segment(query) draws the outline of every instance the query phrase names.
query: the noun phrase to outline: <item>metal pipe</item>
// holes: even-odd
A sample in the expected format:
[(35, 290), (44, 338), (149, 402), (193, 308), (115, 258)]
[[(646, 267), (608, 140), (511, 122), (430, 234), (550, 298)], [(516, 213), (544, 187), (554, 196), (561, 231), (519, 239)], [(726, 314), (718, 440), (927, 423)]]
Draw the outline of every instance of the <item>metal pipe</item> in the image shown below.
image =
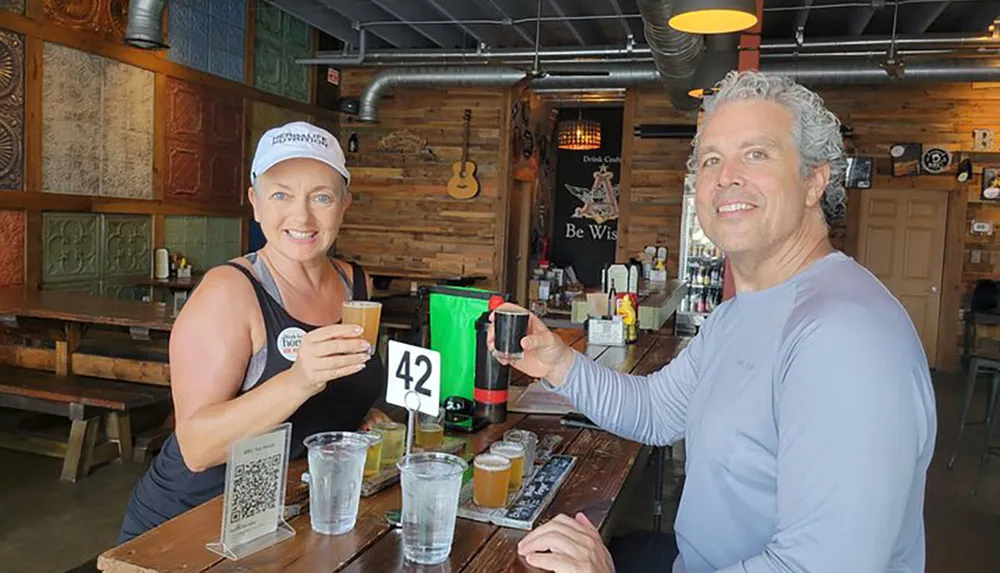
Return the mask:
[[(440, 65), (446, 60), (471, 61), (512, 61), (534, 59), (535, 51), (529, 48), (466, 51), (458, 50), (390, 50), (368, 51), (364, 63), (405, 63), (413, 65), (423, 60)], [(761, 47), (762, 53), (798, 50), (802, 52), (826, 49), (842, 51), (849, 47), (864, 48), (889, 47), (891, 40), (889, 36), (864, 39), (854, 38), (822, 38), (799, 45), (793, 42), (764, 42)], [(1000, 40), (987, 36), (964, 36), (952, 34), (926, 34), (921, 36), (899, 37), (896, 41), (896, 47), (934, 47), (943, 49), (966, 48), (1000, 48)], [(648, 45), (626, 45), (620, 46), (541, 48), (538, 56), (545, 60), (553, 58), (622, 57), (651, 56), (653, 52)], [(339, 52), (319, 51), (314, 58), (296, 59), (297, 64), (356, 65), (356, 54), (346, 55)]]
[(509, 87), (527, 76), (523, 70), (493, 67), (481, 68), (441, 67), (437, 68), (422, 67), (405, 69), (389, 69), (377, 72), (361, 94), (358, 118), (360, 121), (373, 123), (378, 121), (377, 104), (381, 97), (393, 87)]
[[(893, 78), (876, 63), (865, 61), (845, 61), (841, 59), (822, 61), (761, 61), (761, 71), (790, 77), (801, 84), (812, 86), (853, 85), (869, 85), (906, 82), (989, 82), (1000, 81), (1000, 58), (984, 59), (958, 59), (908, 63), (901, 78)], [(358, 120), (375, 123), (378, 119), (377, 106), (380, 99), (393, 87), (509, 87), (526, 77), (525, 71), (513, 68), (487, 67), (442, 67), (434, 68), (417, 67), (387, 69), (377, 72), (362, 94)], [(663, 77), (655, 65), (612, 65), (570, 66), (531, 81), (531, 89), (550, 90), (576, 89), (580, 90), (618, 88), (654, 85), (663, 82)]]
[(643, 18), (645, 38), (652, 53), (653, 60), (673, 105), (679, 109), (697, 109), (699, 101), (687, 95), (694, 74), (702, 57), (704, 42), (702, 36), (677, 31), (667, 24), (673, 11), (672, 0), (637, 0), (637, 6)]
[(152, 50), (165, 49), (169, 47), (164, 40), (162, 24), (165, 0), (131, 0), (128, 7), (128, 23), (126, 32), (123, 39), (127, 44), (140, 49)]

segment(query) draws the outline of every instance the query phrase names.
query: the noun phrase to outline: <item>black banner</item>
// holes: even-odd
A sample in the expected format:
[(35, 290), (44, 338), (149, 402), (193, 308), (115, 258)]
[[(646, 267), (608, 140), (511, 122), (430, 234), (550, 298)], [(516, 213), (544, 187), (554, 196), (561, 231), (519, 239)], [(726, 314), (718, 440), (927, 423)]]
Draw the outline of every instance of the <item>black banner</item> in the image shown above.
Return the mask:
[[(582, 118), (598, 121), (601, 125), (601, 149), (586, 151), (558, 150), (555, 197), (553, 215), (551, 261), (558, 267), (572, 266), (579, 280), (586, 286), (600, 286), (602, 266), (614, 262), (618, 230), (618, 202), (623, 113), (622, 108), (583, 108)], [(560, 108), (559, 120), (578, 118), (579, 109)], [(553, 136), (554, 144), (558, 139), (558, 133)]]

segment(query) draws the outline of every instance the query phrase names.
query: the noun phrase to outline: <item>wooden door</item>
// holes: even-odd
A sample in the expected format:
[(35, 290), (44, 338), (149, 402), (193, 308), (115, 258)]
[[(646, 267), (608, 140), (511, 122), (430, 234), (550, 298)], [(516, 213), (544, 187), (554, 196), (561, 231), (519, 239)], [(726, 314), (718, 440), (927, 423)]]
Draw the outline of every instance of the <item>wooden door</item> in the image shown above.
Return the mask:
[(931, 367), (936, 365), (942, 278), (949, 193), (941, 191), (905, 190), (894, 191), (873, 189), (860, 192), (861, 211), (858, 238), (857, 260), (877, 276), (905, 307), (920, 336)]

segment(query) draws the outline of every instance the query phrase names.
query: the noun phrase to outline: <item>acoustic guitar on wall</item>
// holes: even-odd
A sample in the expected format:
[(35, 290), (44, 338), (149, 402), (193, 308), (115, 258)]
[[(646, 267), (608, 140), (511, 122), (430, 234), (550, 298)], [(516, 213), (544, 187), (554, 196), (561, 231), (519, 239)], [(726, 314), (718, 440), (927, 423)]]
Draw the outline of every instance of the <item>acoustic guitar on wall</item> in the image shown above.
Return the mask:
[(452, 168), (453, 174), (447, 185), (448, 194), (452, 197), (459, 199), (471, 199), (479, 193), (479, 183), (475, 178), (476, 164), (468, 158), (469, 137), (470, 131), (471, 110), (464, 110), (464, 133), (462, 158), (460, 162), (453, 163)]

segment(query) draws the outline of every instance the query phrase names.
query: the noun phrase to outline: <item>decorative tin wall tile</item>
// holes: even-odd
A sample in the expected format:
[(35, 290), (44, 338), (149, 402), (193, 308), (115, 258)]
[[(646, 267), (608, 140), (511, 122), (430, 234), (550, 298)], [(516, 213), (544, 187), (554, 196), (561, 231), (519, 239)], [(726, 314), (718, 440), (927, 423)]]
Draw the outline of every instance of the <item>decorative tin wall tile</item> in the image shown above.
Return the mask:
[(240, 222), (239, 218), (220, 217), (173, 216), (168, 216), (165, 220), (165, 229), (166, 247), (172, 252), (178, 252), (184, 255), (195, 270), (204, 271), (239, 256), (241, 252)]
[(101, 296), (101, 284), (98, 279), (68, 282), (56, 282), (42, 283), (41, 290), (47, 290), (65, 292), (71, 292), (95, 296)]
[(166, 196), (173, 199), (238, 204), (241, 184), (243, 128), (242, 100), (225, 94), (216, 93), (205, 87), (169, 77), (167, 85), (167, 149)]
[(0, 287), (23, 284), (24, 279), (24, 213), (20, 211), (0, 211)]
[(252, 156), (261, 137), (268, 129), (296, 121), (310, 121), (310, 115), (258, 101), (252, 101), (250, 115), (250, 139), (248, 155)]
[(312, 55), (312, 29), (308, 24), (292, 16), (261, 0), (257, 0), (257, 17), (255, 39), (255, 85), (261, 89), (306, 102), (310, 99), (310, 84), (309, 79), (311, 67), (295, 63), (296, 58), (308, 57)]
[(23, 189), (24, 154), (24, 40), (22, 35), (0, 30), (0, 189)]
[(236, 218), (211, 217), (207, 219), (205, 264), (206, 268), (219, 265), (241, 254), (240, 220)]
[(43, 0), (44, 13), (47, 19), (59, 25), (76, 30), (96, 33), (109, 39), (117, 41), (122, 39), (127, 28), (127, 11), (129, 0)]
[(151, 220), (149, 216), (103, 215), (102, 260), (103, 277), (149, 275), (152, 257), (150, 246), (151, 230)]
[(126, 280), (122, 281), (114, 281), (104, 280), (100, 282), (100, 296), (107, 298), (127, 300), (142, 301), (144, 296), (149, 296), (149, 288), (138, 285), (133, 281)]
[(24, 15), (25, 3), (24, 5), (25, 0), (0, 0), (0, 10), (2, 10), (14, 13)]
[(43, 214), (43, 264), (42, 275), (43, 283), (77, 281), (88, 279), (98, 280), (99, 275), (99, 248), (100, 242), (99, 214), (73, 214), (48, 212)]
[(138, 198), (152, 198), (153, 98), (154, 78), (151, 72), (56, 44), (46, 44), (44, 50), (42, 156), (43, 192)]
[(244, 81), (244, 46), (246, 11), (245, 0), (214, 0), (207, 2), (200, 0), (173, 0), (169, 8), (169, 56), (171, 60), (194, 68), (240, 82)]

